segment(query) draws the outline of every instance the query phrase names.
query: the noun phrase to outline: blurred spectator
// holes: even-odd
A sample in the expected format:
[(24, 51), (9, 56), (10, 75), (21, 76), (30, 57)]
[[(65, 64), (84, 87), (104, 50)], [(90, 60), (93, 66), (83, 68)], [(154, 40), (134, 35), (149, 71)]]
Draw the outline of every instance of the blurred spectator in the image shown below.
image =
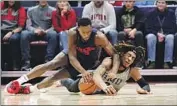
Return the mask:
[(82, 17), (86, 17), (90, 19), (91, 19), (92, 23), (92, 26), (97, 29), (101, 31), (106, 34), (111, 43), (114, 44), (117, 42), (117, 38), (116, 23), (116, 19), (114, 7), (109, 3), (106, 1), (91, 1), (89, 4), (85, 5), (84, 9), (83, 10)]
[(123, 5), (123, 1), (109, 1), (109, 3), (110, 3), (114, 6), (122, 6)]
[(58, 1), (56, 5), (56, 11), (53, 11), (52, 14), (52, 23), (55, 30), (58, 33), (60, 41), (62, 45), (63, 50), (62, 52), (66, 54), (67, 54), (68, 50), (68, 35), (67, 31), (71, 28), (76, 24), (76, 15), (75, 11), (71, 8), (70, 4), (66, 1)]
[[(175, 62), (176, 69), (177, 67), (177, 27), (176, 27), (176, 31), (174, 43), (175, 49), (174, 53), (175, 59), (174, 64)], [(175, 11), (176, 20), (176, 24), (177, 26), (177, 7)]]
[[(173, 1), (166, 0), (166, 4), (169, 5), (177, 5), (177, 1), (173, 0)], [(158, 0), (155, 2), (156, 5)]]
[(26, 12), (24, 8), (22, 7), (21, 6), (20, 1), (3, 1), (5, 2), (1, 2), (1, 42), (9, 42), (10, 44), (10, 51), (9, 51), (12, 56), (13, 70), (19, 70), (19, 66), (20, 58), (19, 56), (20, 52), (20, 38), (21, 34), (20, 34), (25, 25), (26, 19)]
[(148, 17), (147, 18), (145, 25), (147, 43), (148, 59), (149, 63), (147, 68), (154, 68), (155, 66), (156, 48), (157, 41), (158, 42), (163, 42), (165, 43), (164, 58), (164, 63), (163, 67), (166, 68), (170, 68), (171, 64), (173, 60), (173, 56), (174, 42), (174, 35), (176, 31), (175, 28), (176, 28), (175, 15), (173, 11), (167, 8), (167, 4), (166, 4), (165, 0), (160, 0), (158, 1), (157, 2), (157, 8), (156, 8), (151, 12), (150, 12)]
[(54, 9), (54, 8), (48, 5), (47, 1), (39, 1), (39, 5), (38, 5), (34, 7), (29, 8), (27, 14), (28, 17), (26, 25), (26, 30), (21, 33), (21, 47), (22, 59), (23, 65), (21, 69), (22, 70), (29, 70), (30, 66), (30, 42), (36, 40), (44, 40), (48, 42), (47, 46), (47, 50), (45, 58), (45, 62), (50, 61), (55, 55), (55, 50), (57, 45), (56, 32), (53, 30), (52, 25), (52, 12)]
[(155, 4), (155, 0), (145, 0), (141, 1), (136, 1), (135, 4), (137, 6), (141, 6), (154, 5)]
[(140, 30), (144, 21), (144, 15), (140, 9), (136, 6), (134, 6), (135, 0), (126, 0), (125, 3), (125, 5), (116, 13), (117, 19), (117, 29), (119, 33), (118, 36), (118, 40), (119, 42), (126, 41), (132, 42), (137, 46), (142, 46), (143, 48), (144, 44), (144, 38), (142, 32)]

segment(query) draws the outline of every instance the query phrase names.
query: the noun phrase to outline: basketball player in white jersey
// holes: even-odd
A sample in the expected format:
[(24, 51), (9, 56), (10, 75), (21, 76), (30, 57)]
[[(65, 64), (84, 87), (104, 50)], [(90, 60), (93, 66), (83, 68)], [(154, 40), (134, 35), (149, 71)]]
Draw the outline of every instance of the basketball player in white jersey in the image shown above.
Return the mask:
[[(119, 69), (118, 69), (116, 74), (110, 74), (112, 65), (112, 60), (110, 57), (106, 57), (103, 61), (101, 65), (94, 71), (93, 72), (93, 79), (94, 83), (98, 86), (98, 90), (94, 92), (97, 93), (105, 93), (108, 95), (116, 95), (119, 90), (126, 84), (127, 80), (131, 77), (137, 82), (140, 87), (141, 88), (137, 89), (137, 93), (142, 94), (149, 94), (150, 92), (150, 88), (149, 84), (145, 81), (143, 77), (141, 76), (139, 68), (136, 67), (136, 64), (138, 64), (138, 62), (142, 62), (144, 60), (145, 52), (144, 48), (140, 47), (135, 47), (135, 46), (124, 43), (120, 43), (122, 44), (116, 45), (114, 46), (118, 53), (120, 58), (120, 64)], [(70, 92), (79, 92), (78, 84), (81, 83), (83, 83), (83, 78), (73, 81), (70, 79), (61, 82), (61, 84), (65, 86)]]

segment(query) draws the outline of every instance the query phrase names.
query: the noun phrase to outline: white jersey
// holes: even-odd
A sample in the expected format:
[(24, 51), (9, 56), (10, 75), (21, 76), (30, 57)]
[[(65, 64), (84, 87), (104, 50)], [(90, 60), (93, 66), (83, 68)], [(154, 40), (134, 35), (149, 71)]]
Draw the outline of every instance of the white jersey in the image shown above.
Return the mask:
[(119, 89), (121, 89), (127, 82), (127, 81), (130, 77), (130, 68), (126, 69), (124, 72), (118, 73), (116, 75), (117, 77), (113, 79), (109, 78), (108, 75), (108, 71), (106, 71), (102, 74), (102, 78), (105, 83), (109, 85), (113, 85), (113, 87), (117, 90), (115, 91), (119, 91)]

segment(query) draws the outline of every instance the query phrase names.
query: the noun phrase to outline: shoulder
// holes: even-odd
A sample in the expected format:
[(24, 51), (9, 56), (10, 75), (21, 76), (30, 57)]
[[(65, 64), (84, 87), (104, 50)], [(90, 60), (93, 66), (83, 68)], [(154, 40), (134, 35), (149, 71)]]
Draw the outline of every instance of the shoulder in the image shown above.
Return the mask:
[(110, 8), (114, 9), (114, 6), (107, 1), (104, 1), (106, 8), (107, 6), (110, 10)]
[(93, 2), (91, 0), (91, 2), (85, 5), (84, 8), (85, 9), (91, 8), (90, 9), (93, 7)]
[(102, 32), (98, 31), (96, 32), (95, 43), (96, 45), (101, 46), (102, 44), (102, 46), (106, 45), (108, 41), (106, 37)]
[(56, 10), (54, 7), (50, 6), (47, 7), (52, 11)]
[(37, 4), (37, 6), (29, 7), (27, 11), (29, 13), (33, 12), (33, 11), (37, 10), (38, 6)]
[(75, 34), (77, 34), (76, 29), (70, 29), (68, 32), (69, 37), (73, 37), (77, 35)]

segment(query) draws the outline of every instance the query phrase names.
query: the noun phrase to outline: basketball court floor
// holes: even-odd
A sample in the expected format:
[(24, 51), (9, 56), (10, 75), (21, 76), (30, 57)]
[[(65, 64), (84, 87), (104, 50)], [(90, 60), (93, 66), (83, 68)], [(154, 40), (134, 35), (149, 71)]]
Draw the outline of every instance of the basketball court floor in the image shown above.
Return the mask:
[(139, 86), (135, 83), (129, 83), (126, 85), (119, 91), (117, 96), (96, 95), (86, 95), (79, 93), (71, 93), (67, 91), (65, 87), (51, 88), (48, 92), (44, 93), (36, 92), (26, 95), (21, 94), (15, 95), (10, 95), (5, 92), (4, 91), (4, 86), (1, 86), (1, 105), (177, 105), (177, 83), (150, 83), (152, 94), (146, 95), (141, 95), (136, 93), (136, 89)]

